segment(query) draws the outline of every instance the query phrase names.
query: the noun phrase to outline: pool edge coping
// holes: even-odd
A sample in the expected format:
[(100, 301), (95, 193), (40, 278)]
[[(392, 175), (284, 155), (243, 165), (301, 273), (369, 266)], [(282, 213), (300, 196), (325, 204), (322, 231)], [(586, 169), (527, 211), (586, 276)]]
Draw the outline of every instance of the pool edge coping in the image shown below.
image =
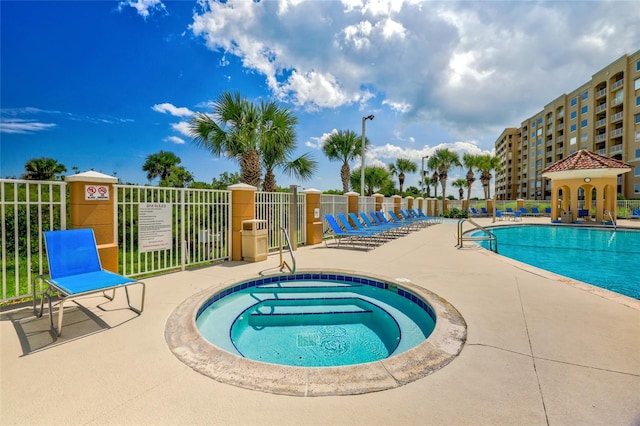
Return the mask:
[(172, 353), (184, 363), (197, 372), (220, 382), (244, 388), (270, 393), (294, 396), (311, 396), (350, 395), (381, 391), (399, 387), (424, 377), (442, 368), (454, 360), (460, 353), (466, 341), (467, 326), (460, 312), (447, 301), (431, 291), (410, 282), (399, 282), (389, 277), (347, 270), (334, 269), (330, 270), (302, 269), (295, 272), (302, 274), (313, 273), (350, 275), (381, 281), (414, 293), (430, 305), (437, 318), (434, 329), (429, 337), (422, 343), (400, 354), (378, 361), (356, 365), (333, 367), (297, 367), (265, 363), (241, 357), (226, 351), (205, 340), (198, 331), (196, 324), (196, 316), (201, 306), (214, 295), (245, 281), (261, 279), (254, 276), (226, 281), (199, 292), (179, 304), (170, 315), (165, 326), (165, 339)]

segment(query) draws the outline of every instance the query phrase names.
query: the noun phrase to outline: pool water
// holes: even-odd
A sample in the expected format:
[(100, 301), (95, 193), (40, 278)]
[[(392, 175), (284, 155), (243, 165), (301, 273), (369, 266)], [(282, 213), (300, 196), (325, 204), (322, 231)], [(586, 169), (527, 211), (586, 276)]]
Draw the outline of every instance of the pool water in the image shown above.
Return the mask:
[(295, 366), (316, 367), (350, 365), (375, 361), (399, 354), (423, 342), (433, 331), (436, 322), (424, 303), (418, 304), (409, 297), (398, 294), (398, 289), (381, 288), (375, 285), (331, 280), (296, 280), (258, 285), (236, 291), (213, 302), (200, 312), (196, 320), (196, 325), (204, 338), (224, 350), (247, 358), (270, 363)]
[[(638, 270), (640, 263), (640, 231), (625, 229), (574, 227), (570, 226), (525, 225), (490, 228), (497, 238), (499, 254), (531, 265), (640, 300), (640, 282)], [(488, 248), (488, 242), (479, 242), (484, 248)]]

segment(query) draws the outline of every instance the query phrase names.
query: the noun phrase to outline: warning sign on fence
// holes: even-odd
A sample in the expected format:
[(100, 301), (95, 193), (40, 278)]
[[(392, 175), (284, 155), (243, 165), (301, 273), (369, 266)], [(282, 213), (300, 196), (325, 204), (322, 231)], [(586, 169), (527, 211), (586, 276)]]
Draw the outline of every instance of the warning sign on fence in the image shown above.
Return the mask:
[(85, 185), (85, 200), (109, 200), (110, 195), (109, 190), (109, 186), (103, 185)]
[(139, 252), (147, 252), (161, 250), (167, 250), (172, 248), (172, 208), (171, 204), (163, 203), (144, 203), (139, 205), (138, 218), (138, 244)]

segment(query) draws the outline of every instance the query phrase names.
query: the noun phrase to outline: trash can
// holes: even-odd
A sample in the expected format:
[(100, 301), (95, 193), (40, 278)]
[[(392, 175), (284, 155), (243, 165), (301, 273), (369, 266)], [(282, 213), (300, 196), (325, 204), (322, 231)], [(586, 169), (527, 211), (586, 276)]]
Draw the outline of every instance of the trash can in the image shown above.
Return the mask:
[(267, 221), (263, 220), (254, 219), (252, 220), (247, 220), (242, 222), (242, 254), (243, 260), (253, 262), (262, 261), (267, 259), (268, 242)]
[(569, 211), (565, 212), (564, 210), (561, 214), (561, 223), (572, 223), (572, 213)]

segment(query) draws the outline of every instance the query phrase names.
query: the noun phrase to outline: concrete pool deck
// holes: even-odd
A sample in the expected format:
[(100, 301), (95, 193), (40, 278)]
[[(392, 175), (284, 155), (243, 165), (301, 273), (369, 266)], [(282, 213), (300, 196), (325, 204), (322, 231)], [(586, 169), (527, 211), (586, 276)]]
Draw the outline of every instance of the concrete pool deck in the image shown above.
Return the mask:
[[(326, 248), (322, 246), (302, 247), (295, 253), (299, 269), (334, 268), (410, 281), (439, 295), (453, 305), (467, 322), (467, 341), (458, 357), (442, 369), (412, 383), (380, 392), (347, 396), (302, 397), (276, 395), (223, 384), (192, 370), (172, 354), (164, 338), (166, 320), (181, 302), (204, 289), (224, 287), (278, 263), (277, 254), (260, 263), (233, 262), (146, 279), (147, 295), (144, 314), (137, 316), (127, 309), (122, 293), (102, 311), (95, 306), (105, 300), (95, 296), (81, 300), (82, 308), (69, 304), (62, 338), (54, 339), (48, 329), (48, 318), (35, 319), (29, 305), (4, 308), (0, 316), (0, 424), (243, 424), (270, 425), (332, 424), (401, 425), (426, 424), (640, 424), (640, 301), (597, 290), (529, 268), (476, 248), (455, 249), (456, 224), (446, 222), (402, 237), (370, 251)], [(522, 223), (549, 223), (548, 218), (525, 218)], [(639, 222), (620, 220), (620, 226), (640, 226)], [(490, 225), (490, 218), (477, 221)]]

